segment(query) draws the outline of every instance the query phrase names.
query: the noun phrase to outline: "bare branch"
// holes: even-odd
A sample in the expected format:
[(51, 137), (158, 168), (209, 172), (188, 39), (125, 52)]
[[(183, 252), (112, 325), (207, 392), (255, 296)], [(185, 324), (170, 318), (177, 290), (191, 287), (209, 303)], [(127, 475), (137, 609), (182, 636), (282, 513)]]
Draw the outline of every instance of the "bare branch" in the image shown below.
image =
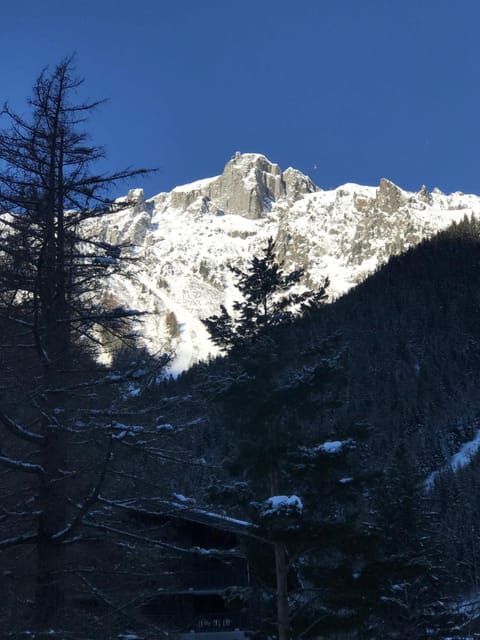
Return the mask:
[(52, 536), (52, 540), (61, 541), (65, 540), (75, 528), (79, 525), (83, 518), (88, 512), (97, 500), (99, 495), (100, 490), (104, 482), (108, 465), (111, 455), (113, 439), (111, 436), (108, 441), (107, 449), (100, 475), (96, 485), (87, 497), (82, 505), (80, 506), (79, 511), (70, 524), (63, 529)]
[(27, 473), (33, 473), (45, 476), (45, 470), (41, 465), (24, 462), (25, 461), (16, 460), (6, 456), (0, 455), (0, 464), (7, 467), (15, 470)]
[[(145, 543), (172, 551), (188, 554), (199, 555), (205, 555), (205, 550), (198, 547), (182, 547), (137, 534), (132, 533), (124, 530), (91, 521), (84, 521), (83, 526), (94, 528), (116, 534), (122, 537), (126, 537), (130, 539)], [(222, 550), (213, 550), (212, 555), (217, 555), (217, 552), (222, 555), (229, 556), (233, 554)]]
[(10, 418), (4, 413), (0, 409), (0, 423), (11, 433), (27, 441), (35, 443), (41, 443), (44, 441), (44, 437), (29, 430), (24, 427)]
[(36, 543), (38, 539), (38, 535), (35, 533), (30, 532), (30, 533), (23, 534), (15, 537), (2, 540), (0, 540), (0, 550), (22, 545)]

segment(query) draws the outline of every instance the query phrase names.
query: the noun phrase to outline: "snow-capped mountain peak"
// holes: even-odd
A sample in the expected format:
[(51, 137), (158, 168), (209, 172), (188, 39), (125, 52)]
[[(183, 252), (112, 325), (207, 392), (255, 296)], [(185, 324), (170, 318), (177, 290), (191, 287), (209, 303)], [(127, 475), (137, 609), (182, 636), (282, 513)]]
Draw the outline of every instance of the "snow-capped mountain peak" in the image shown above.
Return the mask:
[(176, 353), (172, 371), (179, 371), (215, 352), (200, 319), (217, 312), (220, 304), (230, 307), (236, 294), (229, 264), (243, 265), (262, 249), (270, 235), (276, 240), (279, 257), (285, 261), (285, 268), (305, 268), (305, 285), (314, 288), (328, 275), (331, 281), (330, 296), (334, 299), (365, 278), (393, 254), (399, 253), (466, 215), (480, 214), (480, 199), (476, 196), (455, 193), (447, 196), (435, 189), (431, 194), (424, 186), (416, 193), (405, 191), (384, 178), (376, 188), (347, 183), (333, 190), (323, 191), (306, 175), (290, 167), (284, 171), (261, 154), (237, 152), (227, 163), (221, 175), (187, 184), (145, 200), (141, 189), (131, 190), (125, 200), (126, 209), (100, 222), (98, 233), (110, 242), (132, 242), (138, 260), (135, 277), (126, 282), (115, 279), (108, 283), (108, 294), (124, 304), (150, 312), (140, 328), (150, 351), (172, 350)]

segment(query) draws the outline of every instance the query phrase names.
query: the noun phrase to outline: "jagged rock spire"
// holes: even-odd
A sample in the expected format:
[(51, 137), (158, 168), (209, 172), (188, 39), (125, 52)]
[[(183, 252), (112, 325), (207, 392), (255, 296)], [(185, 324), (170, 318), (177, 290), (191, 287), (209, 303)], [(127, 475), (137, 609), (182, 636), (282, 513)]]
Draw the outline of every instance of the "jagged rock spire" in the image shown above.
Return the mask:
[(261, 218), (269, 212), (274, 204), (283, 199), (293, 202), (307, 193), (313, 193), (319, 189), (312, 181), (300, 171), (289, 168), (283, 173), (278, 165), (271, 162), (262, 154), (236, 152), (226, 165), (222, 174), (211, 180), (186, 185), (173, 190), (172, 195), (175, 208), (184, 209), (200, 197), (205, 199), (206, 207), (220, 213), (239, 215), (252, 219)]

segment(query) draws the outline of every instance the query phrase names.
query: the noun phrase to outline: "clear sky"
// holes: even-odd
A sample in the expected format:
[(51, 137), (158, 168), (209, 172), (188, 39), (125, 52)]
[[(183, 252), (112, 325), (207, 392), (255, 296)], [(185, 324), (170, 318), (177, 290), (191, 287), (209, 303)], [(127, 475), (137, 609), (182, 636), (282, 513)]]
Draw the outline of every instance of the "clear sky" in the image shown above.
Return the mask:
[(480, 194), (480, 0), (10, 0), (1, 3), (0, 52), (1, 101), (7, 100), (16, 109), (26, 113), (25, 100), (39, 71), (76, 51), (78, 72), (86, 78), (81, 97), (110, 99), (93, 118), (89, 127), (94, 143), (106, 145), (110, 168), (149, 166), (161, 169), (156, 175), (124, 187), (143, 186), (148, 195), (219, 173), (235, 151), (263, 153), (283, 169), (292, 166), (306, 172), (322, 189), (348, 182), (375, 185), (385, 176), (406, 189), (417, 190), (423, 184), (449, 192), (457, 190)]

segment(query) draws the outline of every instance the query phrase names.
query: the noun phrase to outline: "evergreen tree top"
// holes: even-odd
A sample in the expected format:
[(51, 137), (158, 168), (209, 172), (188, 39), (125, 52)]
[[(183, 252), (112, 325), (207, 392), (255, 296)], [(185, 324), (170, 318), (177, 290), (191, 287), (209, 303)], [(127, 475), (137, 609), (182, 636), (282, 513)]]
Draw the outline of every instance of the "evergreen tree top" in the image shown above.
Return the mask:
[(243, 299), (234, 302), (232, 315), (222, 304), (221, 313), (203, 320), (214, 343), (226, 351), (253, 341), (265, 333), (266, 329), (290, 322), (297, 316), (324, 302), (326, 298), (326, 290), (329, 284), (327, 278), (317, 292), (302, 289), (300, 283), (305, 270), (297, 269), (286, 273), (283, 268), (283, 262), (278, 262), (275, 241), (270, 237), (260, 257), (254, 256), (244, 270), (231, 265), (230, 270), (235, 274), (237, 287)]

